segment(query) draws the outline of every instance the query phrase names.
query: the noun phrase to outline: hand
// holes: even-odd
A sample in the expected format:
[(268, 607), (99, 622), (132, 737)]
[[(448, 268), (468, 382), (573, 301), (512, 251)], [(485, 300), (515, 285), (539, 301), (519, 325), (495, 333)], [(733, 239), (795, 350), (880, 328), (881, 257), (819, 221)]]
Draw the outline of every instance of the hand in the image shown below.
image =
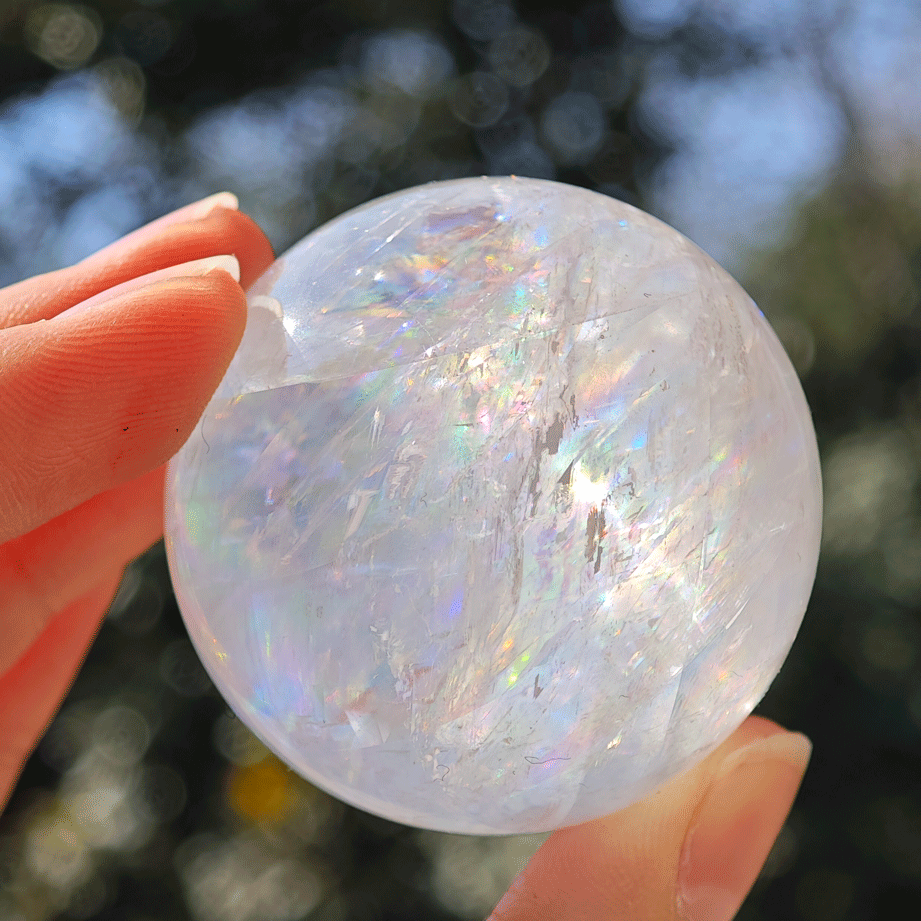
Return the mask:
[[(271, 247), (257, 227), (237, 211), (233, 196), (216, 196), (155, 222), (74, 267), (0, 289), (0, 623), (0, 805), (5, 800), (23, 764), (66, 693), (118, 585), (124, 566), (162, 535), (163, 465), (189, 436), (238, 345), (245, 321), (244, 289), (272, 262)], [(639, 804), (604, 819), (552, 834), (493, 913), (494, 921), (729, 921), (747, 894), (789, 810), (808, 761), (809, 742), (753, 716), (710, 757)]]
[(727, 741), (699, 765), (662, 787), (646, 800), (606, 818), (553, 833), (541, 847), (496, 908), (489, 921), (731, 921), (754, 882), (786, 818), (805, 772), (811, 749), (808, 740), (760, 717), (750, 717)]
[(18, 283), (0, 291), (0, 659), (0, 807), (5, 802), (23, 764), (61, 702), (112, 599), (125, 565), (162, 536), (164, 465), (190, 435), (240, 341), (245, 323), (245, 288), (268, 267), (274, 255), (259, 227), (236, 210), (236, 199), (225, 192), (160, 219), (75, 266)]

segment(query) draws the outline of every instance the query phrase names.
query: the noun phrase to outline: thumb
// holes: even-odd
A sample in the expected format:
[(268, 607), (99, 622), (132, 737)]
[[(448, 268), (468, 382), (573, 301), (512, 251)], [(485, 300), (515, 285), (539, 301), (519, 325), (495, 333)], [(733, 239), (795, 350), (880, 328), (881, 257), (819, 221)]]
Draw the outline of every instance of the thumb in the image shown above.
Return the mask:
[(792, 806), (812, 750), (808, 740), (760, 717), (750, 717), (733, 735), (700, 764), (661, 787), (647, 799), (603, 819), (555, 832), (540, 848), (496, 908), (489, 921), (697, 921), (731, 921), (749, 892)]

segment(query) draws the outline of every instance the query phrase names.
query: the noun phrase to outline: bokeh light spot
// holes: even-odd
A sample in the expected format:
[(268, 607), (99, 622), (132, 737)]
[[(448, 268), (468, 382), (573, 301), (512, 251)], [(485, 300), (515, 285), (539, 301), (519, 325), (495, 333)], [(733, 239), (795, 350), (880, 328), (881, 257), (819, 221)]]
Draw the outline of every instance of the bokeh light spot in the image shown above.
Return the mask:
[(236, 814), (251, 821), (274, 823), (283, 820), (290, 814), (296, 803), (295, 779), (291, 772), (272, 755), (254, 764), (240, 766), (231, 771), (228, 783), (228, 801)]
[(56, 3), (40, 5), (29, 12), (26, 24), (26, 35), (30, 47), (35, 54), (53, 66), (62, 70), (74, 69), (86, 63), (96, 50), (102, 37), (101, 19), (95, 11), (83, 5)]

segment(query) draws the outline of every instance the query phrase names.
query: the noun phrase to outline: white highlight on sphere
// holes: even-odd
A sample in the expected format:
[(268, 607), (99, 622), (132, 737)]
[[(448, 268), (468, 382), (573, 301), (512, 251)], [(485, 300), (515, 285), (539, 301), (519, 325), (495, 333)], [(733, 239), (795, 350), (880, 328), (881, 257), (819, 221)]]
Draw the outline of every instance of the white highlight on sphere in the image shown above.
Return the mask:
[(736, 282), (684, 236), (633, 207), (590, 191), (536, 179), (482, 178), (431, 184), (363, 205), (317, 230), (279, 259), (253, 287), (244, 341), (198, 428), (172, 463), (167, 486), (167, 549), (179, 602), (197, 652), (234, 711), (269, 747), (309, 780), (356, 806), (410, 825), (475, 834), (539, 832), (592, 819), (635, 801), (709, 752), (741, 723), (774, 678), (795, 636), (814, 580), (821, 526), (821, 496), (817, 450), (810, 415), (794, 370), (762, 315)]

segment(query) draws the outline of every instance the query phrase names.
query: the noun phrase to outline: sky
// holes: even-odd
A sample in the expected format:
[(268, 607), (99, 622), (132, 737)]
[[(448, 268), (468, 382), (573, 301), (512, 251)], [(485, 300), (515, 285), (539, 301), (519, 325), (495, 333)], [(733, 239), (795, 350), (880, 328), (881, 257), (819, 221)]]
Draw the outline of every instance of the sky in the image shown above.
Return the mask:
[[(0, 245), (0, 283), (78, 260), (142, 222), (174, 206), (223, 187), (234, 190), (279, 246), (290, 244), (290, 227), (311, 225), (313, 198), (338, 162), (360, 170), (373, 156), (408, 143), (417, 127), (422, 105), (457, 78), (457, 64), (438, 35), (383, 28), (366, 39), (355, 64), (313, 73), (298, 84), (207, 111), (173, 139), (149, 116), (139, 117), (137, 99), (143, 98), (143, 71), (123, 59), (62, 75), (41, 91), (9, 101), (0, 110)], [(819, 191), (833, 177), (854, 167), (841, 97), (857, 117), (866, 151), (873, 152), (882, 180), (896, 183), (916, 168), (921, 119), (916, 76), (921, 66), (921, 5), (912, 0), (613, 0), (624, 21), (639, 35), (658, 42), (692, 21), (747, 37), (755, 59), (722, 72), (693, 76), (683, 72), (665, 46), (648, 64), (639, 112), (651, 129), (675, 143), (675, 151), (646, 182), (644, 200), (650, 211), (682, 230), (730, 270), (743, 275), (747, 255), (782, 241), (798, 201)], [(491, 170), (553, 177), (557, 164), (575, 160), (600, 143), (605, 131), (604, 101), (579, 87), (563, 87), (538, 119), (483, 150)], [(507, 82), (535, 77), (504, 72), (499, 42), (491, 53), (494, 70)], [(503, 82), (491, 74), (479, 92), (494, 92), (500, 107)], [(531, 41), (529, 61), (540, 63), (540, 34), (517, 39)], [(164, 152), (182, 167), (164, 171)], [(832, 74), (836, 92), (829, 94), (827, 75)]]

